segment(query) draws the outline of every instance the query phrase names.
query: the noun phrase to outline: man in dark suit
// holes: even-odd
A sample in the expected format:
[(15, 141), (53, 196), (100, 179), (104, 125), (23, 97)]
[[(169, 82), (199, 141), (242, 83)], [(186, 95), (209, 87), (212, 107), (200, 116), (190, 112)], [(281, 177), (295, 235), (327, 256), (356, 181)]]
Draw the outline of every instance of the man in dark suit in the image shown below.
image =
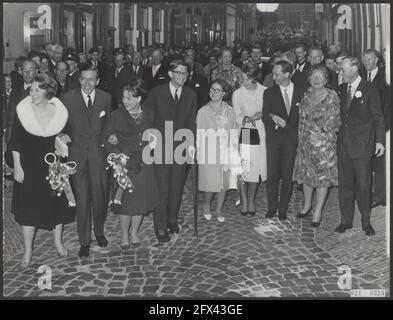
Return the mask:
[(101, 90), (96, 88), (98, 81), (98, 71), (91, 63), (87, 63), (80, 69), (80, 79), (81, 89), (75, 89), (65, 94), (63, 101), (69, 112), (69, 122), (71, 130), (71, 144), (69, 159), (76, 162), (77, 170), (76, 174), (72, 176), (74, 186), (76, 193), (77, 230), (81, 247), (79, 253), (79, 257), (89, 257), (89, 253), (91, 238), (91, 220), (93, 215), (94, 233), (99, 247), (106, 247), (108, 243), (104, 235), (104, 226), (106, 218), (107, 210), (109, 188), (108, 187), (108, 174), (106, 170), (106, 158), (101, 143), (101, 135), (111, 111), (112, 111), (111, 98), (109, 94)]
[(68, 53), (65, 58), (65, 60), (69, 67), (69, 73), (67, 77), (67, 78), (69, 85), (69, 90), (80, 88), (79, 77), (79, 73), (78, 66), (79, 60), (78, 56), (74, 53)]
[(99, 49), (95, 47), (94, 47), (89, 50), (89, 52), (91, 56), (90, 62), (97, 68), (98, 72), (99, 82), (97, 86), (97, 88), (101, 89), (106, 91), (108, 87), (107, 78), (108, 66), (103, 61), (99, 61), (100, 53)]
[(339, 198), (341, 217), (341, 224), (334, 230), (340, 234), (353, 227), (354, 203), (356, 199), (361, 216), (362, 228), (366, 235), (370, 236), (376, 234), (370, 222), (371, 210), (371, 159), (374, 154), (378, 157), (383, 155), (385, 133), (384, 122), (379, 94), (377, 88), (360, 77), (359, 72), (361, 65), (357, 58), (347, 57), (341, 62), (341, 71), (344, 82), (338, 89), (341, 102), (341, 119), (342, 123), (339, 131), (337, 144), (339, 187)]
[(129, 67), (125, 64), (126, 62), (125, 57), (126, 53), (123, 49), (118, 49), (114, 51), (114, 56), (115, 66), (111, 70), (109, 77), (108, 87), (108, 91), (112, 97), (113, 108), (117, 109), (122, 102), (122, 89), (125, 84), (131, 82), (132, 75)]
[(266, 40), (266, 43), (262, 53), (263, 57), (267, 57), (271, 58), (275, 55), (275, 51), (272, 45), (272, 42), (268, 40), (267, 42)]
[(56, 96), (57, 97), (62, 100), (63, 95), (67, 92), (70, 91), (70, 87), (68, 79), (69, 69), (69, 65), (64, 61), (59, 61), (56, 63), (55, 70), (55, 79), (58, 85), (58, 90)]
[(151, 61), (152, 59), (152, 65), (146, 68), (144, 74), (144, 80), (146, 85), (147, 91), (157, 86), (159, 86), (169, 81), (168, 72), (167, 67), (163, 65), (162, 60), (162, 55), (161, 50), (157, 49), (152, 52)]
[[(169, 72), (170, 82), (152, 89), (149, 93), (144, 105), (154, 112), (155, 116), (153, 124), (153, 128), (157, 129), (161, 134), (163, 141), (166, 134), (173, 144), (173, 151), (170, 147), (166, 138), (162, 148), (162, 156), (159, 160), (161, 164), (156, 162), (155, 167), (157, 180), (160, 193), (160, 204), (154, 211), (154, 225), (156, 234), (159, 242), (166, 242), (170, 241), (170, 237), (167, 231), (171, 234), (179, 232), (179, 227), (177, 222), (182, 196), (184, 186), (186, 163), (182, 164), (176, 151), (177, 146), (181, 144), (189, 150), (193, 148), (193, 142), (196, 130), (196, 113), (197, 97), (194, 91), (184, 85), (187, 77), (187, 66), (183, 60), (175, 60), (171, 62)], [(186, 134), (191, 135), (186, 137), (187, 143), (179, 141), (174, 141), (172, 134), (180, 129), (188, 129)], [(168, 132), (168, 124), (173, 126), (173, 133)]]
[[(188, 75), (186, 81), (184, 85), (192, 89), (196, 92), (197, 96), (197, 108), (198, 110), (203, 106), (209, 101), (208, 87), (208, 83), (205, 74), (202, 75), (196, 71), (197, 65), (194, 60), (195, 55), (195, 51), (192, 49), (188, 49), (185, 53), (184, 60), (188, 67)], [(202, 66), (202, 70), (204, 74), (203, 68)]]
[[(276, 84), (265, 90), (263, 99), (264, 105), (263, 119), (266, 129), (267, 167), (267, 185), (268, 207), (267, 218), (273, 218), (278, 208), (279, 220), (286, 220), (288, 207), (292, 192), (293, 185), (292, 176), (298, 141), (298, 126), (299, 116), (298, 104), (302, 97), (302, 91), (291, 82), (290, 78), (294, 68), (290, 62), (281, 60), (277, 62), (273, 68), (273, 78)], [(281, 180), (280, 202), (278, 199), (280, 179)]]
[(262, 49), (260, 45), (256, 43), (251, 48), (251, 54), (250, 52), (251, 57), (251, 61), (258, 65), (261, 71), (261, 77), (258, 81), (262, 86), (264, 79), (271, 71), (271, 67), (269, 63), (267, 62), (262, 62)]
[[(362, 76), (364, 80), (370, 82), (378, 89), (382, 106), (382, 111), (384, 118), (385, 128), (386, 132), (390, 130), (390, 92), (389, 87), (387, 84), (384, 70), (378, 66), (379, 60), (379, 52), (373, 49), (364, 50), (363, 57), (363, 63), (365, 68), (365, 72)], [(385, 155), (379, 157), (373, 156), (372, 161), (372, 168), (374, 172), (372, 202), (371, 207), (374, 208), (386, 204), (386, 162)]]
[(10, 97), (9, 112), (9, 116), (8, 123), (6, 131), (7, 133), (7, 137), (10, 137), (15, 117), (16, 111), (16, 107), (19, 102), (25, 98), (30, 95), (30, 88), (33, 81), (35, 77), (38, 73), (38, 68), (36, 64), (33, 60), (27, 59), (22, 63), (21, 71), (22, 69), (23, 84), (16, 87), (11, 91)]
[(311, 65), (309, 61), (307, 61), (307, 53), (306, 46), (303, 44), (298, 44), (295, 48), (295, 52), (297, 57), (297, 61), (295, 71), (291, 79), (294, 84), (302, 89), (303, 93), (307, 90), (309, 86), (308, 77), (308, 73), (310, 69)]
[(133, 55), (131, 59), (130, 69), (131, 71), (131, 75), (133, 79), (137, 78), (139, 79), (143, 79), (144, 73), (144, 68), (142, 64), (141, 65), (142, 60), (142, 56), (141, 53), (136, 51)]

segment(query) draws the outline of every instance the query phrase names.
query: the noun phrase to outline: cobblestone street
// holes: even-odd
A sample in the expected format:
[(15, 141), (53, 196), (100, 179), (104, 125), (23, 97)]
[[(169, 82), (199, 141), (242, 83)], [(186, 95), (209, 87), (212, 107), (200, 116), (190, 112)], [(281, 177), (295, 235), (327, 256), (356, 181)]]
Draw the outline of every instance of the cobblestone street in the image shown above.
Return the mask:
[[(40, 230), (36, 235), (32, 266), (22, 271), (19, 265), (23, 248), (21, 232), (10, 211), (12, 183), (8, 182), (5, 190), (3, 295), (7, 297), (163, 297), (229, 297), (350, 297), (350, 290), (341, 290), (337, 284), (339, 277), (338, 266), (349, 265), (352, 275), (352, 289), (384, 289), (389, 297), (389, 258), (387, 254), (387, 232), (388, 212), (386, 208), (373, 209), (372, 222), (377, 234), (369, 238), (361, 231), (360, 214), (356, 211), (354, 228), (343, 234), (334, 233), (334, 229), (339, 223), (338, 197), (337, 189), (332, 189), (327, 201), (321, 226), (315, 230), (310, 226), (311, 216), (303, 220), (296, 219), (296, 214), (301, 208), (302, 194), (295, 187), (286, 222), (281, 222), (276, 218), (270, 221), (264, 218), (267, 205), (265, 184), (261, 184), (257, 197), (257, 213), (255, 217), (242, 217), (234, 204), (238, 193), (229, 191), (225, 206), (226, 222), (220, 225), (214, 218), (209, 222), (203, 219), (203, 214), (199, 211), (199, 236), (193, 237), (193, 216), (190, 178), (186, 186), (180, 216), (181, 231), (167, 244), (159, 245), (153, 231), (152, 215), (147, 216), (143, 221), (140, 233), (142, 244), (141, 248), (124, 251), (120, 250), (120, 230), (118, 217), (109, 212), (106, 227), (106, 234), (110, 245), (104, 249), (92, 244), (91, 253), (89, 259), (81, 259), (77, 256), (79, 247), (75, 223), (66, 226), (64, 233), (65, 245), (71, 254), (66, 258), (59, 258), (56, 253), (52, 233)], [(41, 265), (50, 265), (52, 270), (52, 290), (40, 290), (37, 283), (42, 274), (37, 271)], [(199, 209), (203, 196), (199, 193)]]

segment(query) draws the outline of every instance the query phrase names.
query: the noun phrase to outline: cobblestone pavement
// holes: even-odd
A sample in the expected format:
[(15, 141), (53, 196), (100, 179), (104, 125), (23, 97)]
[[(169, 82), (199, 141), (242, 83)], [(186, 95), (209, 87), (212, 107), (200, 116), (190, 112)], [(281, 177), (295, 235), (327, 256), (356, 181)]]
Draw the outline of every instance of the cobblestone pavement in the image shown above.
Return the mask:
[[(276, 218), (268, 221), (264, 216), (267, 206), (265, 184), (261, 184), (257, 197), (257, 215), (253, 217), (242, 217), (234, 203), (238, 194), (234, 191), (229, 192), (225, 206), (226, 220), (222, 225), (213, 219), (208, 223), (199, 211), (199, 236), (193, 237), (193, 217), (190, 180), (188, 180), (183, 200), (180, 217), (181, 232), (166, 244), (159, 245), (154, 235), (151, 215), (144, 219), (140, 232), (142, 243), (141, 248), (122, 251), (119, 247), (120, 238), (118, 217), (109, 212), (106, 227), (106, 235), (110, 243), (107, 249), (100, 248), (93, 243), (90, 257), (82, 260), (77, 256), (79, 248), (75, 223), (66, 226), (64, 234), (65, 244), (71, 254), (66, 258), (58, 258), (51, 232), (38, 231), (35, 242), (33, 263), (28, 269), (22, 271), (19, 265), (23, 248), (20, 230), (9, 211), (12, 184), (8, 183), (5, 190), (3, 295), (9, 297), (155, 297), (167, 298), (180, 297), (339, 297), (349, 297), (349, 290), (340, 290), (337, 283), (339, 276), (338, 267), (345, 264), (352, 268), (352, 289), (384, 289), (389, 296), (389, 259), (387, 253), (386, 227), (388, 210), (380, 208), (372, 212), (372, 223), (378, 234), (368, 239), (361, 230), (357, 211), (354, 229), (341, 235), (333, 232), (339, 221), (337, 189), (331, 189), (321, 225), (317, 230), (310, 227), (311, 217), (301, 220), (294, 217), (301, 207), (302, 195), (295, 188), (286, 222), (281, 222)], [(41, 273), (37, 270), (42, 265), (49, 265), (52, 271), (52, 289), (40, 290), (37, 284)], [(200, 208), (203, 195), (199, 194), (199, 204)]]

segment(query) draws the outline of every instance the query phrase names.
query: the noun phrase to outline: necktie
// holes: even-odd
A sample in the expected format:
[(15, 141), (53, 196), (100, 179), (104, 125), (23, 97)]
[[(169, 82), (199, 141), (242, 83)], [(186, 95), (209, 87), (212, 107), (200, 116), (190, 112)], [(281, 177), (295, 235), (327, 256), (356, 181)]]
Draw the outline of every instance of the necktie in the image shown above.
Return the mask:
[(175, 93), (174, 98), (175, 102), (178, 102), (179, 99), (177, 93), (178, 89), (175, 89)]
[(135, 75), (137, 72), (137, 68), (138, 67), (134, 66), (134, 71)]
[(119, 72), (119, 68), (117, 68), (115, 74), (115, 78), (117, 78)]
[(284, 89), (284, 100), (288, 116), (290, 112), (290, 104), (289, 97), (287, 93), (287, 89)]
[(351, 90), (351, 84), (348, 84), (347, 97), (346, 101), (347, 103), (347, 108), (348, 110), (351, 104), (352, 99)]
[(90, 110), (93, 108), (92, 99), (91, 101), (91, 97), (92, 96), (88, 95), (88, 106), (87, 106), (89, 111)]
[(368, 72), (368, 80), (366, 81), (371, 82), (371, 72)]

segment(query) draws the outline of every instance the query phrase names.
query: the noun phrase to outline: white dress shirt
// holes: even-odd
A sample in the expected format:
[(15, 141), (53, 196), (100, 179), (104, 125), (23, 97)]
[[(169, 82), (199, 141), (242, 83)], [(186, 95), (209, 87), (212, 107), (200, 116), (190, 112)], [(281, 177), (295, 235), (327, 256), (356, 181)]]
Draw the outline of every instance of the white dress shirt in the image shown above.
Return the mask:
[(29, 84), (24, 83), (24, 90), (26, 90), (31, 87), (31, 83)]
[(359, 75), (355, 81), (351, 83), (351, 96), (353, 100), (354, 95), (359, 84), (362, 78)]
[(279, 85), (281, 92), (284, 101), (285, 103), (284, 90), (285, 89), (287, 90), (287, 94), (289, 99), (290, 105), (292, 104), (292, 100), (294, 88), (294, 86), (293, 82), (289, 82), (291, 83), (286, 87)]
[[(88, 105), (88, 101), (89, 99), (87, 94), (85, 94), (83, 90), (81, 90), (82, 94), (86, 107), (87, 109)], [(90, 98), (92, 102), (93, 106), (94, 105), (95, 95), (95, 91), (94, 89), (92, 93), (90, 93)]]
[[(169, 82), (169, 85), (171, 93), (173, 98), (175, 99), (175, 93), (176, 89), (173, 85), (172, 82)], [(180, 98), (182, 91), (182, 87), (179, 87), (177, 90), (177, 94), (179, 101), (180, 99)]]
[[(371, 82), (373, 81), (376, 76), (376, 75), (378, 71), (378, 67), (377, 67), (372, 71), (370, 71), (371, 73)], [(367, 79), (368, 81), (368, 76), (369, 72), (368, 70), (367, 72)]]
[(306, 62), (304, 60), (303, 64), (299, 64), (298, 62), (296, 69), (301, 72), (302, 72), (305, 66)]
[(158, 70), (161, 66), (161, 64), (157, 65), (153, 65), (152, 68), (152, 72), (154, 78)]

